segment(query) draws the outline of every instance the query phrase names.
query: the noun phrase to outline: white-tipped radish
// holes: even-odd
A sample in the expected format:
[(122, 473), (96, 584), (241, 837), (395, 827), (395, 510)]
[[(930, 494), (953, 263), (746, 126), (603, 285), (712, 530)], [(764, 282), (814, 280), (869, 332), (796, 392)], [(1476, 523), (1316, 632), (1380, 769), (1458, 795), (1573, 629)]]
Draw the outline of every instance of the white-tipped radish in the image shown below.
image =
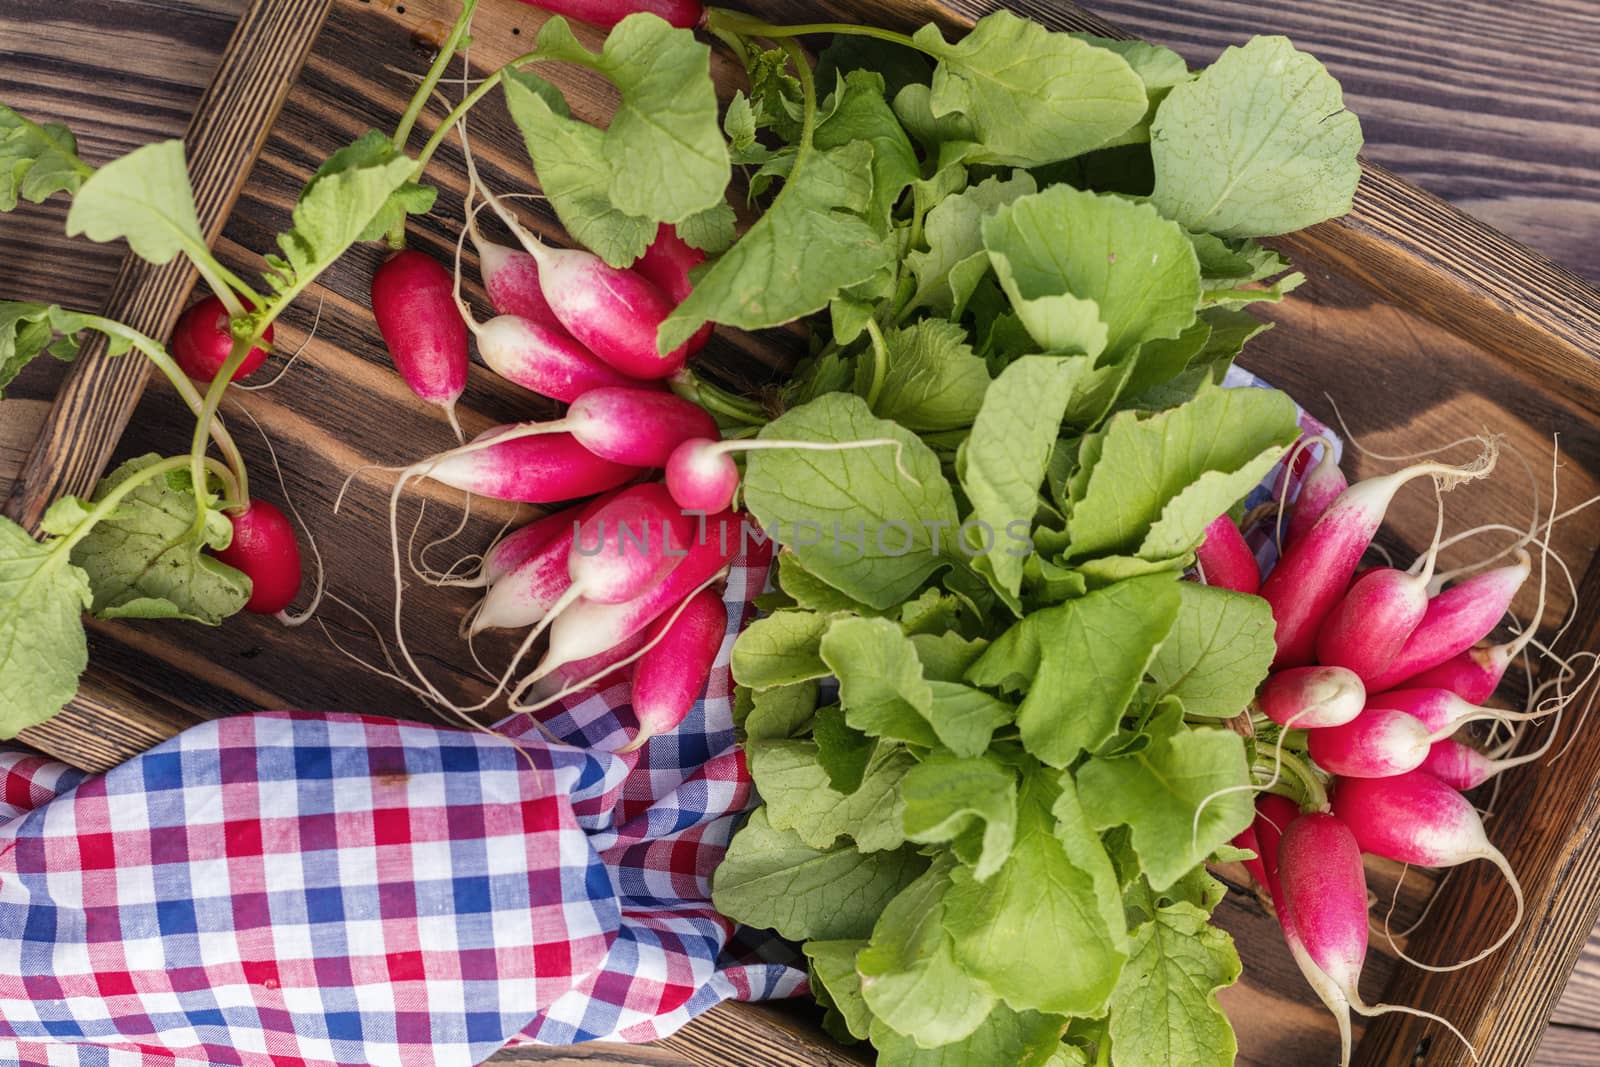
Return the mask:
[(1313, 730), (1308, 733), (1307, 750), (1313, 760), (1327, 773), (1350, 778), (1390, 777), (1416, 769), (1425, 761), (1433, 743), (1454, 731), (1455, 726), (1441, 734), (1431, 733), (1422, 722), (1411, 715), (1393, 709), (1370, 707), (1347, 724)]
[(1254, 594), (1259, 591), (1261, 581), (1259, 564), (1235, 523), (1227, 514), (1222, 514), (1207, 527), (1201, 544), (1197, 550), (1197, 560), (1203, 581), (1207, 584), (1241, 593)]
[[(682, 303), (692, 291), (690, 272), (706, 260), (706, 254), (684, 242), (671, 224), (661, 222), (655, 238), (631, 269), (653, 284), (676, 305)], [(690, 356), (702, 349), (712, 333), (713, 323), (707, 322), (698, 329), (684, 345)]]
[(1367, 682), (1376, 678), (1391, 665), (1426, 613), (1429, 601), (1426, 578), (1393, 568), (1375, 567), (1358, 576), (1318, 629), (1316, 641), (1318, 663), (1348, 668)]
[(1531, 558), (1523, 551), (1515, 564), (1478, 574), (1447, 589), (1432, 598), (1424, 616), (1391, 664), (1371, 681), (1371, 687), (1376, 691), (1399, 685), (1469, 649), (1491, 632), (1504, 616), (1516, 594), (1531, 572)]
[(408, 467), (408, 474), (424, 476), (450, 486), (495, 499), (542, 504), (585, 497), (613, 488), (634, 477), (639, 469), (598, 457), (569, 433), (547, 433), (541, 426), (528, 433), (520, 426), (504, 426), (493, 429), (470, 443)]
[(633, 671), (632, 707), (639, 725), (638, 733), (620, 752), (632, 751), (644, 745), (650, 738), (672, 731), (684, 720), (705, 688), (716, 657), (727, 633), (728, 614), (725, 602), (714, 589), (705, 589), (693, 596), (667, 627), (659, 640), (639, 660)]
[(591, 390), (604, 387), (631, 387), (637, 389), (643, 385), (600, 361), (568, 334), (520, 315), (500, 315), (479, 326), (474, 324), (478, 351), (485, 364), (503, 378), (540, 395), (568, 404)]
[(1317, 729), (1344, 725), (1360, 715), (1367, 702), (1366, 690), (1359, 677), (1350, 670), (1340, 667), (1303, 667), (1277, 671), (1270, 675), (1258, 695), (1257, 703), (1263, 713), (1280, 726), (1307, 729)]
[(1305, 475), (1293, 507), (1284, 541), (1285, 548), (1301, 540), (1333, 503), (1350, 486), (1340, 467), (1330, 443), (1323, 439), (1323, 453), (1321, 458)]
[(468, 367), (468, 333), (456, 309), (453, 274), (427, 255), (412, 249), (395, 253), (374, 274), (370, 296), (373, 313), (386, 346), (402, 379), (419, 398), (443, 408), (459, 438), (460, 430), (454, 408), (465, 387)]

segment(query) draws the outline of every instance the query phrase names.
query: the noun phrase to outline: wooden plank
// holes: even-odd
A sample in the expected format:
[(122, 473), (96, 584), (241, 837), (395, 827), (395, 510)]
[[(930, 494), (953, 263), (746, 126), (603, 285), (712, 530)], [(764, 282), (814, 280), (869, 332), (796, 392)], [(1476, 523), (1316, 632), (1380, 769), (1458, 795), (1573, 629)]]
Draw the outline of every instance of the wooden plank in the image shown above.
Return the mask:
[[(208, 244), (219, 235), (293, 80), (331, 5), (331, 0), (256, 0), (240, 19), (215, 76), (199, 104), (184, 139), (200, 225)], [(59, 392), (36, 446), (10, 490), (5, 514), (31, 528), (54, 499), (67, 494), (86, 494), (103, 473), (142, 391), (150, 370), (143, 360), (107, 358), (104, 339), (97, 335), (84, 348)], [(159, 267), (130, 255), (124, 260), (102, 312), (154, 337), (167, 337), (194, 284), (196, 272), (183, 256)]]

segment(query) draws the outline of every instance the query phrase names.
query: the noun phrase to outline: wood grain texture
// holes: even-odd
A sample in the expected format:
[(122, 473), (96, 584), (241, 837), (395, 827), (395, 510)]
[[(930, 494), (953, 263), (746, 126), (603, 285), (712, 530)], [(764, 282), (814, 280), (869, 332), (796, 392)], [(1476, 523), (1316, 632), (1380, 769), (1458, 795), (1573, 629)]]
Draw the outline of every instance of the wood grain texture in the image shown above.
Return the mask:
[[(200, 228), (209, 245), (222, 230), (269, 129), (330, 6), (331, 0), (258, 0), (245, 10), (222, 57), (218, 72), (198, 104), (184, 138)], [(25, 526), (33, 526), (51, 502), (64, 495), (85, 495), (100, 477), (131, 416), (149, 373), (144, 360), (108, 358), (104, 338), (97, 334), (84, 347), (60, 390), (35, 448), (12, 485), (4, 512)], [(127, 256), (102, 307), (105, 314), (153, 337), (167, 337), (195, 283), (196, 272), (183, 256), (159, 266)]]
[[(1554, 429), (1567, 432), (1563, 494), (1572, 501), (1600, 489), (1600, 448), (1591, 417), (1562, 397), (1563, 382), (1496, 361), (1437, 324), (1327, 269), (1314, 269), (1312, 283), (1274, 313), (1280, 327), (1254, 347), (1246, 363), (1331, 417), (1322, 389), (1343, 402), (1361, 439), (1379, 449), (1408, 450), (1457, 437), (1463, 425), (1490, 425), (1538, 462)], [(366, 284), (379, 253), (366, 248), (347, 258), (287, 317), (279, 341), (290, 352), (305, 338), (322, 301), (316, 337), (279, 388), (242, 398), (278, 444), (292, 496), (325, 551), (336, 591), (371, 616), (385, 617), (391, 598), (385, 565), (374, 565), (372, 545), (386, 541), (386, 480), (364, 475), (343, 515), (331, 515), (331, 500), (345, 474), (362, 463), (403, 461), (447, 443), (448, 433), (393, 377), (364, 307)], [(221, 714), (286, 704), (417, 716), (427, 714), (400, 687), (355, 670), (311, 627), (287, 635), (269, 621), (238, 618), (219, 630), (144, 624), (96, 624), (91, 635), (93, 666), (79, 704), (33, 743), (89, 764), (115, 762), (191, 722)], [(443, 0), (366, 4), (343, 0), (293, 92), (218, 249), (229, 265), (247, 266), (288, 218), (289, 198), (321, 156), (370, 125), (390, 126), (405, 95), (403, 78), (385, 64), (419, 73), (427, 64), (425, 38), (448, 12)], [(1247, 980), (1224, 996), (1241, 1034), (1241, 1063), (1264, 1067), (1325, 1061), (1333, 1038), (1327, 1018), (1306, 993), (1266, 913), (1247, 893), (1235, 892), (1219, 913), (1247, 962)], [(754, 1044), (741, 1027), (767, 1010), (732, 1004), (659, 1048), (513, 1052), (505, 1062), (660, 1064), (818, 1063), (816, 1047)], [(442, 619), (413, 636), (424, 667), (457, 693), (481, 691), (448, 632), (471, 598), (412, 589), (408, 617)], [(473, 60), (481, 68), (520, 51), (542, 16), (522, 5), (485, 0)], [(529, 185), (526, 159), (499, 106), (489, 106), (473, 132), (490, 180), (503, 190)], [(188, 419), (165, 388), (147, 394), (123, 451), (185, 448)], [(447, 147), (431, 177), (443, 185), (439, 209), (415, 227), (415, 243), (439, 255), (453, 245), (461, 191), (459, 153)], [(1481, 517), (1527, 514), (1527, 485), (1512, 475), (1450, 497), (1451, 526), (1467, 525)], [(545, 409), (475, 367), (464, 405), (469, 430)], [(719, 337), (722, 364), (757, 379), (794, 349), (791, 342), (754, 343)], [(1421, 544), (1433, 525), (1432, 503), (1420, 493), (1401, 500), (1392, 547)], [(380, 653), (356, 616), (335, 605), (326, 615), (333, 636), (371, 661)], [(611, 102), (599, 85), (556, 72), (580, 116), (603, 115)], [(1590, 558), (1598, 536), (1593, 522), (1563, 527), (1559, 547), (1575, 565)], [(234, 419), (263, 493), (277, 498), (260, 444)], [(462, 551), (478, 547), (511, 510), (477, 510)], [(441, 534), (454, 524), (448, 494), (432, 494), (426, 530)], [(1399, 913), (1402, 924), (1415, 916), (1430, 884), (1411, 874)], [(1369, 992), (1388, 981), (1394, 965), (1375, 940)], [(1374, 865), (1374, 891), (1387, 895), (1396, 871)], [(529, 221), (554, 234), (550, 219), (531, 211)], [(1496, 822), (1493, 836), (1504, 845), (1510, 824)], [(506, 649), (491, 643), (482, 649), (491, 662)], [(1566, 1029), (1551, 1034), (1565, 1046), (1574, 1038)]]

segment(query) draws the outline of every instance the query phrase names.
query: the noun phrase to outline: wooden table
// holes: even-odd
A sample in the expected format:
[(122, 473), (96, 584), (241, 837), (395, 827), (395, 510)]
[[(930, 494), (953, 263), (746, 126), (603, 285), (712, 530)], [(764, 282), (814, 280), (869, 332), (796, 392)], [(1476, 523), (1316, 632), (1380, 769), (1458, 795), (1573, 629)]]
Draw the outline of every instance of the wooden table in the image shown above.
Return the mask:
[[(1159, 0), (1101, 0), (1091, 5), (1113, 20), (1202, 61), (1253, 32), (1284, 32), (1328, 62), (1346, 86), (1350, 104), (1363, 118), (1372, 157), (1596, 280), (1600, 278), (1600, 77), (1600, 10), (1585, 0), (1565, 0), (1509, 10), (1487, 0), (1292, 0), (1269, 8), (1236, 0), (1202, 0), (1183, 6)], [(239, 0), (79, 0), (70, 4), (9, 0), (0, 11), (0, 101), (70, 123), (80, 134), (85, 157), (102, 161), (144, 142), (180, 133), (242, 6)], [(121, 247), (64, 242), (57, 207), (0, 218), (0, 296), (96, 306), (120, 261)], [(1543, 1047), (1541, 1064), (1600, 1065), (1600, 944), (1597, 939), (1581, 963)], [(42, 365), (29, 371), (0, 405), (0, 492), (59, 377), (59, 367)], [(620, 1060), (598, 1049), (536, 1054), (541, 1062), (712, 1063), (688, 1036)], [(371, 0), (389, 7), (404, 0)]]

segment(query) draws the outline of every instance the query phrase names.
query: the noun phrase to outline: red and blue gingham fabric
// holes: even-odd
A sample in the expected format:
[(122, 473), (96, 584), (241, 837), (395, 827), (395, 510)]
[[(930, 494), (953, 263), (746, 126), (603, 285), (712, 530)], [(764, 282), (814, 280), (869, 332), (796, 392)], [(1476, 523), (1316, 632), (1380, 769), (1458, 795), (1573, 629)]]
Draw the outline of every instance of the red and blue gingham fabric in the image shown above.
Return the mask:
[(787, 946), (736, 926), (710, 908), (709, 880), (740, 815), (754, 800), (735, 742), (728, 658), (733, 638), (766, 580), (769, 552), (755, 545), (731, 570), (727, 586), (730, 626), (706, 695), (680, 729), (629, 755), (612, 755), (631, 729), (626, 682), (570, 703), (545, 725), (578, 747), (550, 745), (525, 715), (499, 725), (517, 746), (477, 733), (375, 716), (289, 712), (233, 716), (196, 727), (99, 777), (31, 756), (0, 752), (0, 1063), (83, 1067), (233, 1065), (240, 1067), (412, 1067), (479, 1063), (507, 1044), (657, 1039), (720, 1000), (783, 997), (804, 990), (805, 975)]
[[(631, 733), (626, 681), (569, 702), (544, 724), (568, 745), (550, 745), (529, 717), (516, 716), (496, 726), (513, 744), (477, 733), (377, 716), (287, 712), (235, 716), (200, 725), (99, 777), (36, 757), (0, 751), (0, 1063), (40, 1067), (420, 1067), (477, 1064), (508, 1044), (569, 1044), (602, 1039), (642, 1042), (666, 1035), (720, 1000), (786, 997), (806, 990), (805, 972), (791, 947), (715, 914), (709, 882), (741, 814), (756, 803), (732, 723), (731, 645), (767, 580), (770, 553), (753, 541), (726, 583), (730, 624), (705, 696), (681, 727), (626, 756), (612, 753)], [(1274, 468), (1247, 503), (1253, 505), (1297, 484), (1304, 463)], [(1262, 384), (1234, 371), (1229, 386)], [(1272, 547), (1251, 531), (1264, 563)], [(1327, 432), (1303, 413), (1307, 433)]]

